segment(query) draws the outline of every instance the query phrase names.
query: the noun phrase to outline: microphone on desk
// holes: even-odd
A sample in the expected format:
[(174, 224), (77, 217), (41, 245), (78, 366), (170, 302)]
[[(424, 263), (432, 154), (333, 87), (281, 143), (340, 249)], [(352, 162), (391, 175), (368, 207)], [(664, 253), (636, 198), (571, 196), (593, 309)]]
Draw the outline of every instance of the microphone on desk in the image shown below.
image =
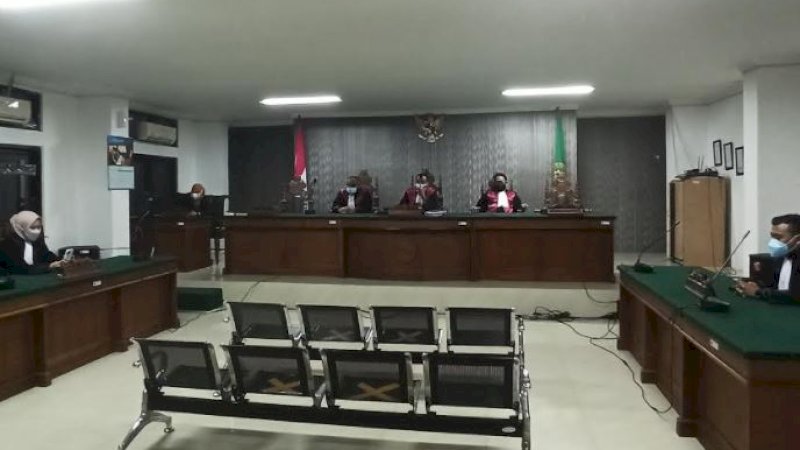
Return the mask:
[(708, 284), (713, 283), (728, 265), (732, 259), (732, 258), (737, 252), (751, 232), (750, 230), (747, 230), (735, 247), (730, 253), (726, 260), (725, 260), (721, 266), (710, 280)]
[(682, 222), (676, 221), (670, 228), (666, 230), (666, 233), (649, 242), (640, 252), (637, 257), (637, 259), (633, 267), (633, 271), (640, 273), (652, 273), (654, 270), (653, 266), (640, 262), (645, 251), (649, 250), (654, 244), (658, 243), (668, 235)]
[(686, 281), (686, 288), (694, 295), (698, 298), (698, 305), (700, 310), (708, 312), (727, 312), (730, 308), (730, 303), (718, 298), (713, 285), (714, 282), (728, 265), (732, 258), (736, 253), (750, 234), (749, 229), (742, 237), (718, 270), (712, 275), (708, 277), (708, 273), (697, 269), (692, 271)]

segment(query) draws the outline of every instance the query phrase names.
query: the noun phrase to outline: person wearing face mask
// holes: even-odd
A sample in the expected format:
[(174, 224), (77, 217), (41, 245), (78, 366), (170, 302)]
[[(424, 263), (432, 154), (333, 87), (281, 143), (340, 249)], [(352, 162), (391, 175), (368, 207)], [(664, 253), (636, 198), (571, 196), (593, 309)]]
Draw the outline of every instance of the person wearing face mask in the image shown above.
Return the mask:
[(424, 211), (430, 211), (441, 210), (443, 206), (443, 199), (440, 188), (435, 184), (435, 177), (427, 170), (416, 175), (414, 186), (408, 188), (401, 199), (400, 204), (409, 207), (415, 207)]
[(21, 211), (10, 218), (10, 222), (12, 231), (8, 237), (0, 242), (0, 269), (4, 269), (13, 274), (27, 274), (41, 272), (59, 266), (61, 262), (57, 256), (50, 251), (45, 243), (41, 219), (39, 215), (31, 211)]
[(192, 187), (189, 194), (190, 200), (191, 209), (192, 213), (197, 214), (202, 214), (204, 209), (205, 189), (203, 185), (199, 183), (195, 183)]
[(205, 189), (203, 185), (199, 183), (193, 184), (189, 193), (185, 194), (178, 194), (175, 205), (176, 213), (187, 214), (194, 216), (201, 215), (207, 210), (207, 201), (205, 193)]
[(372, 196), (371, 192), (367, 187), (360, 185), (358, 177), (350, 176), (347, 181), (345, 187), (339, 191), (333, 202), (331, 209), (332, 213), (340, 213), (344, 214), (351, 213), (368, 213), (372, 212)]
[[(772, 259), (769, 270), (773, 273), (773, 277), (767, 277), (771, 282), (760, 285), (753, 281), (743, 281), (738, 283), (737, 290), (746, 296), (761, 298), (767, 300), (778, 300), (784, 298), (800, 301), (800, 265), (798, 256), (800, 245), (800, 214), (788, 214), (772, 218), (771, 238), (768, 244), (769, 253)], [(754, 270), (762, 270), (761, 263), (756, 263)]]
[(503, 173), (496, 173), (492, 178), (489, 190), (483, 194), (477, 203), (478, 210), (481, 212), (502, 213), (511, 213), (524, 211), (524, 207), (522, 201), (515, 191), (508, 189), (508, 177)]

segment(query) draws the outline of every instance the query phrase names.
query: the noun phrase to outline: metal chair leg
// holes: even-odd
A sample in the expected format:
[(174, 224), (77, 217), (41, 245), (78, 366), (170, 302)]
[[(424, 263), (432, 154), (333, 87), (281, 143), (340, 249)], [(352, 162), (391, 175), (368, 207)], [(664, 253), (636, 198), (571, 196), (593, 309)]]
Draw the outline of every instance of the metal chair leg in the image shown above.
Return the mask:
[(523, 421), (522, 445), (522, 450), (531, 450), (531, 438), (530, 419), (526, 417)]
[(154, 422), (162, 423), (165, 425), (164, 432), (169, 434), (175, 430), (172, 427), (172, 418), (162, 413), (149, 410), (147, 403), (147, 392), (143, 393), (142, 408), (140, 414), (133, 424), (131, 428), (118, 447), (118, 450), (125, 450), (146, 426)]

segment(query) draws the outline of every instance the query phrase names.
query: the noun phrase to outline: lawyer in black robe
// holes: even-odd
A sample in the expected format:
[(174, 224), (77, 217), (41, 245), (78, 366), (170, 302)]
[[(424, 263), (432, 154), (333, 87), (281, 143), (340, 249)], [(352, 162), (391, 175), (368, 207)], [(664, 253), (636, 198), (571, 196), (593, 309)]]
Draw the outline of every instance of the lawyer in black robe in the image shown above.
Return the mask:
[(0, 270), (4, 270), (12, 274), (29, 274), (46, 272), (52, 267), (58, 265), (59, 258), (49, 250), (45, 242), (40, 216), (30, 211), (23, 211), (10, 218), (12, 230), (10, 234), (0, 242)]

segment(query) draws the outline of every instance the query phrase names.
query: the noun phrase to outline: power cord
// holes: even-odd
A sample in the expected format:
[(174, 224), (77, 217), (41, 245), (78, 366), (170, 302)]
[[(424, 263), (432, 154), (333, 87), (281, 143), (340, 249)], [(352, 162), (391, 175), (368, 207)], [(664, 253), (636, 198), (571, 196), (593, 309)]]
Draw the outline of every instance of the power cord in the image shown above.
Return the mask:
[(557, 310), (542, 306), (537, 306), (531, 314), (525, 315), (521, 315), (522, 319), (534, 321), (540, 320), (549, 321), (561, 321), (584, 320), (597, 320), (616, 319), (618, 313), (612, 312), (599, 316), (588, 316), (590, 317), (573, 316), (569, 311)]
[(596, 303), (601, 304), (614, 304), (619, 302), (619, 300), (607, 301), (599, 300), (593, 296), (590, 292), (586, 283), (584, 282), (583, 284), (583, 288), (586, 295), (588, 299)]
[(171, 329), (169, 332), (174, 333), (183, 328), (184, 328), (193, 322), (208, 314), (224, 311), (225, 307), (223, 306), (212, 310), (204, 311), (191, 318), (185, 322), (180, 325), (179, 327)]
[(617, 319), (610, 319), (608, 323), (606, 335), (598, 337), (591, 337), (579, 332), (571, 325), (562, 321), (558, 321), (568, 327), (580, 337), (588, 338), (590, 344), (599, 349), (613, 356), (617, 359), (624, 365), (631, 375), (632, 380), (639, 390), (643, 401), (649, 409), (659, 415), (664, 415), (673, 409), (671, 402), (668, 407), (664, 409), (660, 409), (652, 404), (647, 398), (643, 385), (637, 380), (635, 372), (628, 362), (615, 352), (600, 345), (595, 341), (602, 340), (617, 340), (620, 336), (612, 337), (606, 337), (610, 334), (615, 334), (612, 323)]
[(257, 287), (262, 283), (262, 281), (258, 281), (251, 285), (250, 287), (246, 292), (240, 301), (241, 303), (247, 302), (247, 301), (249, 297), (255, 289)]
[(668, 407), (664, 409), (660, 409), (655, 406), (647, 399), (645, 390), (641, 383), (636, 378), (635, 372), (627, 361), (616, 353), (596, 343), (594, 339), (589, 339), (590, 344), (603, 351), (615, 357), (624, 365), (631, 375), (631, 379), (640, 391), (643, 402), (654, 412), (659, 415), (663, 415), (672, 410), (674, 406), (670, 403)]
[[(631, 375), (632, 380), (639, 390), (643, 401), (647, 407), (659, 415), (664, 415), (673, 409), (671, 402), (668, 407), (664, 409), (660, 409), (652, 404), (647, 398), (643, 385), (637, 380), (635, 372), (628, 362), (618, 354), (598, 344), (597, 341), (611, 341), (619, 339), (619, 335), (614, 331), (614, 327), (619, 317), (616, 312), (597, 317), (582, 318), (574, 317), (568, 312), (542, 307), (536, 307), (531, 315), (524, 317), (529, 320), (545, 320), (557, 322), (567, 327), (580, 337), (588, 339), (589, 343), (599, 349), (615, 357), (624, 365)], [(600, 336), (590, 336), (581, 332), (568, 322), (573, 321), (577, 319), (588, 320), (608, 320), (606, 333)], [(676, 313), (671, 320), (673, 323), (676, 318), (685, 308), (681, 308)]]
[[(194, 322), (204, 316), (209, 314), (224, 311), (226, 308), (223, 306), (212, 310), (204, 311), (191, 318), (177, 327), (170, 330), (171, 333), (174, 333), (183, 328)], [(252, 284), (245, 293), (239, 302), (246, 302), (249, 297), (258, 285), (259, 286), (263, 281), (257, 281)]]

